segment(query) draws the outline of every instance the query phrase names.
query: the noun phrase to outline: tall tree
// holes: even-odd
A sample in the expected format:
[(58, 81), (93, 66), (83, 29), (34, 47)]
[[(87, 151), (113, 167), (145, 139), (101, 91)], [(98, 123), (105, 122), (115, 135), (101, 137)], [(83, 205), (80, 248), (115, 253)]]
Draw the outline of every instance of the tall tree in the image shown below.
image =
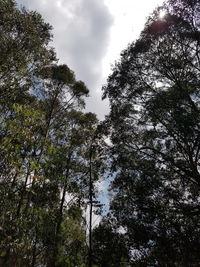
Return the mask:
[[(199, 1), (180, 1), (168, 1), (161, 7), (157, 9), (149, 19), (139, 39), (128, 47), (122, 54), (120, 62), (116, 64), (106, 86), (104, 88), (104, 97), (109, 97), (111, 110), (107, 120), (111, 127), (111, 140), (112, 170), (117, 172), (111, 187), (115, 192), (111, 204), (111, 214), (116, 218), (119, 225), (123, 227), (129, 236), (130, 248), (133, 252), (136, 266), (194, 266), (199, 264), (200, 260), (198, 252), (200, 247), (199, 208), (200, 184), (199, 161), (200, 142), (199, 79), (200, 63), (199, 59), (200, 43), (200, 25), (199, 15), (200, 5)], [(161, 11), (166, 13), (163, 18), (158, 17)]]
[(86, 229), (83, 212), (89, 197), (89, 171), (91, 146), (96, 147), (92, 158), (94, 166), (94, 181), (98, 179), (101, 168), (100, 148), (103, 143), (101, 134), (97, 133), (98, 121), (94, 113), (83, 113), (84, 100), (89, 91), (83, 82), (76, 79), (75, 75), (67, 65), (56, 65), (54, 51), (47, 45), (51, 39), (50, 27), (38, 13), (28, 11), (23, 8), (18, 8), (15, 2), (11, 0), (2, 0), (0, 4), (0, 34), (1, 38), (0, 49), (2, 56), (0, 60), (0, 121), (1, 125), (0, 134), (0, 165), (1, 169), (0, 180), (0, 266), (37, 266), (41, 265), (50, 266), (83, 266), (87, 264), (87, 246), (85, 233)]
[(52, 48), (49, 47), (48, 44), (52, 37), (51, 31), (51, 26), (42, 19), (41, 15), (35, 12), (28, 12), (25, 8), (19, 9), (13, 0), (2, 0), (0, 4), (0, 37), (1, 41), (0, 46), (0, 51), (1, 55), (0, 64), (1, 98), (0, 96), (1, 112), (7, 111), (6, 107), (18, 102), (22, 103), (26, 97), (26, 92), (32, 87), (34, 87), (36, 81), (34, 77), (36, 71), (55, 60), (55, 55)]

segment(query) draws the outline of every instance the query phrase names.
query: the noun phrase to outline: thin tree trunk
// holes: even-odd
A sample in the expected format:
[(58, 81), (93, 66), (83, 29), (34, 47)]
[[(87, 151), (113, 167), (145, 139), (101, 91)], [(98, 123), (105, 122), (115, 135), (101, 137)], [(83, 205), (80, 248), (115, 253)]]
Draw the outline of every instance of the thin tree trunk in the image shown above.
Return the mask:
[(36, 234), (34, 243), (32, 260), (31, 267), (35, 267), (36, 259), (37, 254), (36, 256), (37, 247), (36, 249), (37, 243), (37, 238), (38, 240), (37, 235), (38, 237), (37, 232), (37, 226), (36, 229)]
[(28, 181), (28, 177), (30, 173), (29, 174), (29, 170), (28, 170), (25, 181), (25, 183), (22, 190), (20, 199), (17, 210), (16, 215), (18, 217), (20, 213), (23, 202), (25, 196), (27, 183)]
[[(60, 230), (61, 225), (63, 218), (63, 213), (65, 198), (67, 190), (67, 182), (66, 180), (64, 186), (61, 200), (59, 209), (59, 213), (56, 227), (55, 232), (55, 247), (53, 253), (53, 255), (50, 261), (47, 266), (48, 267), (55, 267), (56, 265), (56, 260), (58, 255), (59, 243), (58, 237)], [(67, 179), (69, 175), (70, 168), (69, 165), (71, 158), (72, 153), (70, 152), (68, 157), (67, 164), (67, 169), (65, 178), (67, 181)]]
[(92, 149), (90, 152), (89, 172), (89, 200), (90, 204), (89, 219), (89, 267), (92, 267), (92, 215), (93, 205), (92, 200), (93, 202), (92, 193), (93, 193), (92, 190)]

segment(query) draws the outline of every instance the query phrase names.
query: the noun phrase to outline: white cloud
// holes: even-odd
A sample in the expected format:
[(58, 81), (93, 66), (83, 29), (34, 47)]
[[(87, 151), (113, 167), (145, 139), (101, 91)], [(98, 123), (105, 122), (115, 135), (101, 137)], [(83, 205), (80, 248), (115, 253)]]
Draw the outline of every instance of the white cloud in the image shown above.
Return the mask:
[(114, 22), (111, 29), (111, 40), (107, 51), (107, 55), (104, 59), (103, 64), (104, 68), (104, 73), (103, 73), (105, 77), (109, 74), (111, 69), (110, 65), (119, 59), (120, 52), (126, 48), (128, 44), (132, 42), (137, 39), (139, 35), (143, 28), (147, 18), (153, 11), (157, 6), (162, 4), (164, 0), (141, 0), (137, 1), (131, 0), (104, 0), (114, 18)]
[(135, 40), (138, 36), (144, 25), (146, 18), (153, 10), (157, 5), (162, 4), (163, 0), (141, 0), (137, 1), (131, 0), (17, 0), (17, 2), (24, 5), (31, 10), (37, 10), (53, 27), (53, 46), (55, 47), (60, 63), (66, 63), (71, 69), (75, 71), (77, 78), (83, 80), (89, 88), (91, 97), (87, 102), (87, 110), (97, 113), (102, 120), (104, 114), (108, 113), (108, 101), (101, 102), (101, 87), (105, 82), (108, 75), (111, 71), (111, 66), (119, 57), (120, 52), (127, 47), (127, 44)]
[(36, 10), (41, 13), (45, 20), (53, 26), (53, 46), (55, 47), (60, 63), (66, 63), (71, 69), (75, 71), (77, 78), (83, 80), (89, 88), (91, 97), (88, 102), (89, 109), (95, 112), (102, 113), (101, 108), (101, 96), (98, 90), (101, 85), (102, 77), (103, 75), (102, 62), (107, 50), (109, 43), (109, 38), (110, 28), (113, 22), (113, 18), (103, 0), (17, 0), (18, 3), (24, 5), (31, 10)]

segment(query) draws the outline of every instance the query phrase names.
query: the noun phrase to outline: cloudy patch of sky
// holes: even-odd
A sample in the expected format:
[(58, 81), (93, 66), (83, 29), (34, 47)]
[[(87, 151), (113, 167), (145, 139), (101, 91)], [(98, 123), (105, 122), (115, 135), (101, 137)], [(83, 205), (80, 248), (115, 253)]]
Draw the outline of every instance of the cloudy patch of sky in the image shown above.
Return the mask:
[(87, 110), (97, 113), (100, 119), (103, 119), (104, 114), (108, 113), (108, 101), (101, 102), (101, 87), (106, 81), (107, 76), (111, 71), (111, 66), (119, 57), (120, 52), (128, 46), (126, 45), (137, 38), (144, 25), (146, 17), (152, 12), (155, 7), (163, 2), (163, 0), (142, 0), (138, 1), (134, 0), (17, 0), (18, 3), (25, 6), (31, 10), (36, 10), (41, 13), (45, 20), (53, 26), (53, 42), (60, 64), (66, 63), (71, 69), (75, 71), (77, 78), (83, 80), (89, 88), (91, 97), (87, 101)]
[[(52, 46), (55, 48), (60, 64), (66, 64), (75, 72), (77, 79), (83, 80), (89, 88), (91, 97), (87, 101), (87, 105), (86, 110), (96, 113), (100, 119), (103, 119), (105, 114), (109, 113), (109, 107), (108, 100), (101, 101), (102, 90), (101, 89), (111, 71), (111, 66), (115, 61), (119, 59), (121, 51), (126, 48), (128, 44), (137, 39), (144, 26), (146, 19), (156, 6), (162, 4), (163, 0), (70, 0), (16, 0), (19, 5), (23, 5), (30, 10), (36, 10), (42, 15), (46, 22), (49, 22), (53, 27), (53, 41)], [(109, 180), (101, 180), (97, 186), (102, 193), (99, 197), (100, 202), (106, 204), (108, 200), (108, 193), (107, 189), (109, 184)], [(94, 218), (95, 225), (100, 221), (100, 216)], [(105, 204), (104, 211), (109, 207)]]

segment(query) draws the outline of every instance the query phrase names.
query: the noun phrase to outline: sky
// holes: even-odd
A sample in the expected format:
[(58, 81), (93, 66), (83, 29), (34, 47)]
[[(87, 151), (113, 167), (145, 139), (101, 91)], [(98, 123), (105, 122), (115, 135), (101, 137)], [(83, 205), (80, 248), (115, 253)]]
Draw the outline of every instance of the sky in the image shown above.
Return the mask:
[(78, 80), (84, 81), (90, 91), (90, 98), (87, 100), (86, 111), (96, 112), (100, 120), (104, 119), (104, 115), (109, 112), (108, 100), (101, 101), (102, 90), (101, 92), (102, 85), (106, 84), (106, 80), (111, 71), (111, 67), (120, 56), (120, 52), (127, 47), (128, 43), (136, 40), (140, 32), (143, 28), (146, 19), (156, 6), (162, 4), (163, 0), (17, 0), (19, 5), (23, 5), (30, 10), (36, 10), (42, 15), (46, 22), (49, 22), (53, 27), (53, 34), (54, 36), (52, 45), (55, 49), (60, 64), (67, 64), (75, 73)]
[[(120, 59), (120, 54), (129, 44), (137, 39), (144, 26), (147, 17), (157, 6), (162, 4), (164, 0), (16, 0), (19, 5), (23, 5), (30, 10), (36, 10), (42, 15), (46, 22), (49, 22), (53, 27), (53, 40), (51, 46), (54, 47), (60, 64), (66, 64), (75, 72), (77, 79), (84, 81), (90, 91), (90, 96), (86, 102), (86, 111), (95, 112), (99, 119), (103, 120), (105, 115), (109, 113), (109, 107), (108, 100), (102, 101), (102, 87), (105, 83), (108, 76), (112, 70), (112, 66), (116, 61)], [(103, 178), (97, 185), (100, 192), (99, 199), (104, 206), (104, 212), (108, 211), (108, 192), (109, 180)], [(95, 215), (94, 218), (93, 226), (99, 224), (100, 217)]]

